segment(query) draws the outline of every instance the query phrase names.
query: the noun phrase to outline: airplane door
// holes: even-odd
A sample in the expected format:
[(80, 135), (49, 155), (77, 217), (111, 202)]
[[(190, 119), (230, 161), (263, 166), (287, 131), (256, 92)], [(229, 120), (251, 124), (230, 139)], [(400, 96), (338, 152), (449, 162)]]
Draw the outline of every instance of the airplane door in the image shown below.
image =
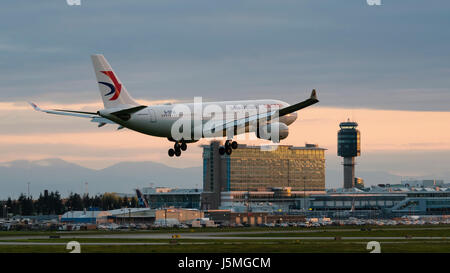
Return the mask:
[(154, 110), (152, 109), (150, 109), (148, 110), (149, 114), (150, 122), (154, 123), (155, 121), (156, 123), (156, 114)]

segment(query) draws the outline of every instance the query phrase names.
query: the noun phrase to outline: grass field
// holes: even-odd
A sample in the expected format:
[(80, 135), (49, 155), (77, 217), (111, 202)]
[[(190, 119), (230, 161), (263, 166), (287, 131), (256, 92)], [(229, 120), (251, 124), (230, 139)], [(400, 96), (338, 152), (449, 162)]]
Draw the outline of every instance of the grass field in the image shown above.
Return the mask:
[[(121, 232), (94, 231), (74, 232), (0, 232), (0, 253), (67, 253), (65, 244), (70, 241), (75, 240), (79, 242), (83, 253), (345, 253), (370, 252), (366, 248), (367, 243), (373, 239), (351, 239), (346, 237), (403, 237), (395, 239), (379, 239), (382, 253), (411, 253), (415, 252), (450, 253), (450, 240), (440, 237), (450, 237), (450, 226), (421, 226), (371, 227), (370, 231), (361, 231), (361, 227), (337, 227), (309, 229), (301, 228), (251, 228), (225, 229), (165, 230)], [(119, 238), (108, 238), (108, 236), (117, 234), (124, 235), (145, 235), (140, 238), (127, 238), (123, 236)], [(406, 236), (419, 237), (433, 237), (433, 239), (406, 239)], [(169, 239), (172, 234), (180, 234), (180, 238), (175, 240)], [(149, 238), (153, 235), (165, 235), (167, 239), (155, 238)], [(56, 234), (66, 237), (50, 239), (48, 236)], [(329, 237), (342, 237), (342, 240), (329, 240)], [(71, 236), (86, 236), (90, 238), (74, 238)], [(307, 237), (301, 240), (289, 237)], [(7, 246), (6, 243), (14, 243)]]
[[(367, 241), (346, 242), (326, 241), (327, 242), (308, 241), (296, 242), (276, 241), (266, 242), (256, 241), (234, 242), (211, 242), (204, 244), (185, 244), (180, 240), (180, 244), (174, 245), (169, 244), (165, 245), (110, 245), (106, 246), (96, 245), (84, 245), (81, 241), (81, 249), (83, 253), (359, 253), (365, 253), (370, 252), (366, 249)], [(381, 242), (381, 249), (383, 253), (412, 253), (416, 252), (421, 253), (450, 253), (450, 242), (445, 242), (409, 241), (407, 242)], [(0, 248), (0, 253), (66, 253), (70, 251), (65, 249), (65, 245), (26, 245), (6, 246), (2, 245)]]
[(443, 229), (448, 228), (450, 231), (450, 225), (424, 225), (420, 226), (410, 225), (382, 226), (367, 226), (330, 226), (313, 228), (291, 227), (249, 227), (233, 228), (229, 227), (217, 228), (195, 228), (189, 229), (167, 228), (163, 228), (148, 230), (136, 230), (108, 231), (102, 230), (80, 231), (0, 231), (0, 237), (9, 236), (22, 236), (20, 235), (29, 236), (34, 235), (41, 236), (54, 235), (69, 234), (73, 235), (100, 234), (123, 234), (146, 233), (178, 233), (193, 232), (197, 233), (206, 232), (251, 232), (255, 231), (259, 232), (264, 231), (308, 231), (341, 230), (352, 229), (371, 228), (372, 230), (385, 229), (418, 229), (422, 230), (429, 229)]
[(256, 233), (252, 234), (224, 235), (226, 236), (241, 237), (239, 236), (248, 237), (322, 237), (338, 237), (336, 236), (345, 237), (405, 237), (409, 236), (416, 237), (450, 237), (450, 229), (441, 229), (419, 230), (396, 230), (376, 229), (378, 230), (366, 231), (342, 231), (326, 230), (314, 232), (294, 232), (272, 233)]

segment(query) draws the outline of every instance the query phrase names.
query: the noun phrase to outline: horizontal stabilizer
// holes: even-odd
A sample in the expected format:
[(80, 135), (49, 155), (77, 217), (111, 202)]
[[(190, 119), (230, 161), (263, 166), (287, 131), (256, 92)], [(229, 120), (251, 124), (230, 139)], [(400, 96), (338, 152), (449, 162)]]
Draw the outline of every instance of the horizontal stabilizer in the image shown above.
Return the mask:
[(124, 121), (126, 121), (130, 119), (132, 114), (141, 110), (147, 107), (142, 105), (140, 106), (138, 106), (121, 110), (120, 111), (112, 112), (111, 115), (113, 115), (119, 118)]

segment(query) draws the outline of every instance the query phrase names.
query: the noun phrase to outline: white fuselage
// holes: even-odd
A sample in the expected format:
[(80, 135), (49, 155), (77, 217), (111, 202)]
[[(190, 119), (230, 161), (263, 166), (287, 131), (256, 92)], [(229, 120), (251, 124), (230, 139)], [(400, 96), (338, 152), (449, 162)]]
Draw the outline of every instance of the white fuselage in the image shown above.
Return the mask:
[[(125, 121), (109, 113), (112, 113), (121, 109), (108, 108), (99, 111), (100, 115), (117, 123), (126, 128), (149, 135), (161, 137), (171, 138), (172, 134), (172, 128), (175, 122), (180, 119), (180, 109), (186, 109), (190, 111), (192, 119), (191, 128), (193, 130), (195, 126), (202, 126), (207, 122), (213, 120), (221, 121), (224, 120), (232, 120), (239, 116), (244, 117), (249, 115), (248, 109), (262, 109), (260, 107), (272, 107), (268, 109), (278, 108), (280, 109), (289, 106), (288, 103), (278, 100), (249, 100), (245, 101), (234, 101), (212, 102), (205, 102), (201, 104), (200, 109), (198, 109), (198, 104), (191, 103), (183, 104), (175, 104), (153, 105), (147, 107), (132, 114), (130, 118)], [(293, 123), (297, 118), (297, 113), (295, 112), (279, 118), (279, 122), (289, 125)], [(221, 109), (224, 114), (220, 116), (209, 115), (205, 112), (209, 109)], [(212, 137), (223, 136), (221, 131)], [(250, 132), (256, 130), (253, 127)], [(193, 115), (199, 112), (200, 114)]]

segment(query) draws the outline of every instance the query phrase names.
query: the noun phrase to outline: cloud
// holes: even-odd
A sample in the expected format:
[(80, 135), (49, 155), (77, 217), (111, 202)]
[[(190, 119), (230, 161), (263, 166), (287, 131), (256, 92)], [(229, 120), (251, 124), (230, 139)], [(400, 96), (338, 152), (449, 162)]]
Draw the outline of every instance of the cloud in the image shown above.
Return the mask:
[(1, 100), (33, 99), (41, 98), (65, 103), (91, 101), (96, 85), (88, 55), (104, 52), (134, 97), (148, 100), (178, 98), (185, 99), (200, 95), (211, 100), (223, 100), (233, 98), (269, 98), (276, 94), (283, 100), (296, 101), (302, 91), (316, 88), (322, 91), (323, 105), (348, 108), (357, 105), (365, 108), (410, 110), (447, 111), (450, 100), (448, 69), (450, 35), (440, 30), (450, 25), (448, 1), (435, 1), (431, 4), (425, 1), (411, 0), (408, 4), (386, 3), (381, 9), (367, 6), (363, 1), (238, 1), (212, 2), (204, 0), (180, 1), (115, 1), (98, 0), (85, 2), (81, 7), (68, 7), (64, 1), (47, 1), (23, 5), (13, 2), (3, 3), (0, 13), (0, 22), (4, 28), (0, 42), (0, 49), (9, 51), (0, 61)]
[[(156, 160), (176, 166), (201, 164), (201, 148), (193, 144), (181, 159), (169, 159), (166, 154), (171, 144), (164, 139), (159, 139), (124, 130), (117, 132), (115, 126), (99, 127), (83, 119), (58, 117), (35, 112), (25, 103), (31, 100), (43, 107), (94, 111), (102, 107), (89, 56), (94, 53), (104, 53), (123, 83), (134, 97), (144, 104), (191, 100), (195, 96), (203, 96), (204, 101), (277, 98), (292, 103), (302, 100), (314, 87), (319, 91), (320, 105), (300, 112), (299, 119), (291, 128), (290, 137), (282, 143), (298, 145), (313, 141), (328, 149), (327, 158), (330, 162), (340, 162), (336, 155), (336, 135), (339, 122), (349, 117), (359, 122), (362, 135), (363, 154), (360, 167), (364, 169), (364, 158), (394, 151), (403, 155), (412, 151), (436, 153), (450, 150), (448, 128), (450, 96), (449, 58), (450, 34), (442, 29), (450, 27), (450, 2), (442, 0), (434, 1), (411, 0), (406, 4), (399, 1), (386, 1), (382, 8), (369, 7), (362, 1), (273, 1), (269, 0), (212, 2), (207, 0), (143, 1), (83, 1), (82, 7), (68, 7), (64, 1), (35, 1), (22, 5), (14, 0), (1, 4), (0, 21), (3, 27), (0, 43), (0, 81), (2, 85), (0, 95), (0, 145), (5, 153), (1, 160), (59, 157), (99, 168), (121, 160)], [(382, 166), (381, 160), (374, 166)], [(394, 171), (405, 172), (408, 168)]]
[(65, 49), (56, 47), (32, 47), (25, 45), (21, 44), (17, 44), (1, 43), (0, 41), (0, 52), (7, 54), (13, 52), (22, 53), (26, 52), (27, 53), (34, 53), (38, 54), (43, 53), (63, 53), (67, 52)]

